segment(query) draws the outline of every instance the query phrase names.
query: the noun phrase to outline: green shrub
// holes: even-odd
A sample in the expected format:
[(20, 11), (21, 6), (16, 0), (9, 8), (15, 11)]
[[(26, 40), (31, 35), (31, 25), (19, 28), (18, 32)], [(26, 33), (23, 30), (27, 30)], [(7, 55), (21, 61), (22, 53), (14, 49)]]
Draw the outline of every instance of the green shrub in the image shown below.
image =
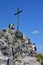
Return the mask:
[(38, 53), (35, 57), (39, 59), (41, 64), (42, 65), (43, 65), (43, 55), (39, 54)]
[(43, 59), (41, 62), (41, 65), (43, 65)]

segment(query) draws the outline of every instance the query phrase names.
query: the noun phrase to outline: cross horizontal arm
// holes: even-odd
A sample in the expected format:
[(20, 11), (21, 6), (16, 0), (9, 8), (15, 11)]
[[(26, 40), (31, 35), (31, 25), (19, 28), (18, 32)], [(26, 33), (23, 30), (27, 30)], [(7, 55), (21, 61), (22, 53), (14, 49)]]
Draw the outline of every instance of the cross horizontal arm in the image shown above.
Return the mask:
[(17, 15), (23, 11), (21, 10), (17, 12), (13, 15)]

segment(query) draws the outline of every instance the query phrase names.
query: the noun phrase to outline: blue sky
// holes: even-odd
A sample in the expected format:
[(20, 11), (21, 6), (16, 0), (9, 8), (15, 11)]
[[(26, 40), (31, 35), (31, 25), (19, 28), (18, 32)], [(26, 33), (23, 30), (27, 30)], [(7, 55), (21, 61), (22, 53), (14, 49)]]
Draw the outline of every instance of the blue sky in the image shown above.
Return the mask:
[(10, 23), (14, 23), (16, 28), (16, 23), (17, 19), (16, 21), (16, 16), (14, 16), (15, 11), (16, 12), (18, 6), (20, 6), (18, 7), (24, 11), (21, 13), (19, 18), (20, 18), (19, 22), (20, 20), (20, 28), (19, 26), (20, 32), (21, 30), (23, 34), (29, 37), (32, 43), (36, 43), (36, 44), (38, 51), (39, 52), (43, 52), (43, 0), (0, 0), (0, 29), (7, 28)]

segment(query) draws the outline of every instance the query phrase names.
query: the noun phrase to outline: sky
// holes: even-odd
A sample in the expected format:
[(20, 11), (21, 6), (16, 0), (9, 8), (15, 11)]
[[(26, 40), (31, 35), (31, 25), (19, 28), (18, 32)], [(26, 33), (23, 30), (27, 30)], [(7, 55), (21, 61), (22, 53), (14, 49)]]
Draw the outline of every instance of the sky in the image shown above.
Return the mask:
[(37, 48), (37, 51), (43, 53), (43, 0), (0, 0), (0, 30), (4, 28), (8, 28), (9, 24), (14, 23), (15, 24), (15, 28), (16, 28), (17, 18), (18, 17), (14, 16), (14, 14), (17, 10), (17, 7), (21, 8), (19, 9), (22, 10), (22, 12), (19, 17), (19, 29), (23, 34), (29, 38), (30, 38), (31, 42), (36, 44)]

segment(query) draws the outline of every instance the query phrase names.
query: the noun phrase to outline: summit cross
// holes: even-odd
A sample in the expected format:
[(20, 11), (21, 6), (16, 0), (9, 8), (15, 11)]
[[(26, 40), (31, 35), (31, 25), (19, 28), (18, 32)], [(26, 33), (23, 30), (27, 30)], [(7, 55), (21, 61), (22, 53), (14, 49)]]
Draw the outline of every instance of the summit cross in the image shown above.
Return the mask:
[(19, 30), (19, 15), (22, 11), (21, 9), (20, 11), (18, 6), (17, 11), (14, 15), (17, 15), (17, 30)]

